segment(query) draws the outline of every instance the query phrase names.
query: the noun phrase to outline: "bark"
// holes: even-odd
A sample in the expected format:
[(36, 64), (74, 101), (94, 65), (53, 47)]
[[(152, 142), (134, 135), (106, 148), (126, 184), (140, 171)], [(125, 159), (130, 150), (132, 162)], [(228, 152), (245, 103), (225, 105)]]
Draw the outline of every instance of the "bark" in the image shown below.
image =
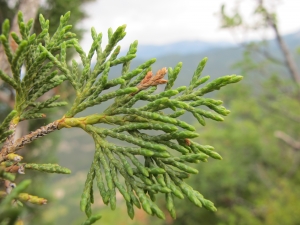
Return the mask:
[(300, 85), (300, 75), (295, 62), (288, 48), (279, 32), (277, 25), (276, 25), (272, 19), (268, 18), (268, 20), (275, 33), (277, 41), (281, 49), (285, 59), (285, 63), (291, 75), (293, 80), (299, 85)]
[(280, 33), (276, 23), (272, 17), (268, 11), (267, 13), (267, 11), (263, 5), (263, 0), (259, 0), (259, 5), (264, 9), (265, 9), (265, 14), (264, 12), (267, 21), (273, 30), (275, 34), (278, 44), (284, 56), (284, 59), (286, 66), (288, 69), (292, 77), (292, 78), (296, 83), (296, 84), (300, 85), (300, 74), (292, 55), (289, 50)]
[(40, 128), (35, 131), (20, 138), (14, 141), (6, 142), (2, 148), (0, 154), (0, 163), (6, 160), (6, 155), (10, 153), (12, 153), (22, 148), (27, 144), (31, 143), (33, 141), (50, 133), (56, 130), (58, 130), (59, 121), (55, 121), (45, 126), (40, 127)]
[(295, 140), (291, 137), (285, 133), (281, 131), (276, 131), (274, 135), (278, 138), (285, 142), (285, 143), (291, 147), (295, 150), (300, 150), (300, 142)]

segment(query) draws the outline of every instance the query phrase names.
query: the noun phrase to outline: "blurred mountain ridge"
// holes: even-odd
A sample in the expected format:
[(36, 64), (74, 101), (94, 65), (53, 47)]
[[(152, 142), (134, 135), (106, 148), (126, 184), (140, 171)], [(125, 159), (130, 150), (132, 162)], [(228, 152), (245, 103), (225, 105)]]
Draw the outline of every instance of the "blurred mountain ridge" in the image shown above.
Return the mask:
[(158, 45), (140, 45), (138, 48), (137, 57), (142, 58), (147, 58), (160, 57), (166, 55), (173, 54), (177, 54), (184, 55), (191, 54), (208, 51), (214, 49), (226, 48), (231, 47), (234, 45), (228, 42), (211, 42), (196, 40), (192, 40), (194, 41), (181, 41), (168, 44)]
[[(186, 40), (182, 41), (174, 42), (169, 44), (155, 45), (138, 45), (137, 59), (146, 59), (156, 57), (162, 57), (168, 55), (182, 55), (197, 54), (219, 49), (234, 48), (244, 44), (242, 43), (240, 44), (223, 41), (214, 42), (198, 40), (193, 40), (189, 41)], [(299, 43), (300, 35), (300, 30), (283, 36), (285, 41), (292, 47)], [(275, 38), (272, 39), (268, 40), (270, 47), (274, 47), (278, 45)], [(126, 54), (127, 49), (122, 51), (121, 50), (121, 55)], [(256, 42), (256, 40), (251, 40), (251, 42)]]

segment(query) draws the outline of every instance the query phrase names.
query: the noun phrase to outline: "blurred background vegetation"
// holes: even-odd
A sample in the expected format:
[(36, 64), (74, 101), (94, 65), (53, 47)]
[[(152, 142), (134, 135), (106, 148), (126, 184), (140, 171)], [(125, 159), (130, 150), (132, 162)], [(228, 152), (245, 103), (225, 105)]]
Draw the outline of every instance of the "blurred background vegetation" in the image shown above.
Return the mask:
[[(212, 145), (223, 157), (223, 161), (211, 161), (198, 165), (199, 174), (190, 178), (189, 183), (216, 204), (218, 211), (214, 213), (194, 207), (189, 201), (176, 201), (177, 219), (173, 220), (168, 215), (165, 222), (149, 216), (142, 211), (137, 211), (134, 221), (127, 216), (125, 203), (120, 200), (116, 210), (112, 211), (100, 202), (96, 202), (94, 209), (102, 213), (103, 217), (97, 224), (160, 225), (166, 224), (236, 225), (283, 225), (299, 224), (300, 218), (300, 188), (300, 175), (299, 171), (300, 159), (300, 76), (297, 68), (291, 69), (291, 65), (299, 65), (299, 33), (282, 36), (276, 27), (277, 21), (275, 11), (270, 11), (263, 1), (255, 1), (257, 5), (253, 9), (253, 24), (246, 24), (241, 13), (237, 10), (232, 14), (227, 15), (226, 6), (220, 7), (220, 27), (229, 31), (242, 32), (246, 30), (253, 32), (266, 29), (273, 31), (276, 38), (269, 40), (264, 39), (243, 43), (239, 46), (223, 48), (213, 48), (205, 52), (181, 55), (177, 54), (170, 54), (159, 57), (153, 69), (155, 71), (162, 67), (174, 67), (179, 61), (183, 61), (183, 68), (177, 82), (177, 86), (186, 85), (198, 63), (205, 55), (210, 59), (203, 73), (211, 75), (212, 79), (227, 74), (237, 73), (244, 76), (243, 82), (223, 89), (213, 96), (224, 101), (227, 108), (233, 111), (223, 123), (208, 121), (206, 127), (198, 126), (199, 138), (200, 143)], [(34, 162), (56, 162), (72, 170), (72, 175), (47, 175), (31, 172), (26, 176), (34, 178), (31, 193), (49, 198), (49, 205), (37, 208), (29, 205), (30, 212), (26, 214), (24, 219), (30, 224), (80, 224), (84, 219), (84, 214), (79, 211), (79, 201), (90, 162), (93, 155), (94, 145), (90, 138), (78, 129), (56, 132), (50, 135), (51, 139), (39, 140), (21, 153)], [(57, 25), (59, 16), (68, 11), (72, 12), (70, 24), (75, 25), (86, 16), (81, 9), (82, 1), (47, 0), (39, 10), (50, 20), (53, 27)], [(9, 0), (0, 0), (0, 24), (4, 18), (12, 19), (18, 8), (18, 1), (14, 4), (8, 4)], [(39, 120), (29, 125), (28, 130), (48, 123), (52, 118)], [(10, 105), (0, 102), (0, 121), (7, 113)], [(66, 85), (60, 90), (65, 98), (72, 98)], [(132, 69), (143, 62), (141, 56), (133, 61)], [(90, 108), (88, 114), (101, 111), (103, 106)], [(110, 72), (112, 77), (119, 75), (119, 67)], [(1, 83), (1, 91), (9, 93), (8, 87)], [(192, 117), (187, 117), (188, 122), (197, 124)], [(83, 30), (75, 30), (81, 38)], [(99, 193), (95, 193), (95, 199), (100, 199)], [(56, 117), (61, 112), (51, 112)], [(164, 201), (160, 206), (164, 208)]]

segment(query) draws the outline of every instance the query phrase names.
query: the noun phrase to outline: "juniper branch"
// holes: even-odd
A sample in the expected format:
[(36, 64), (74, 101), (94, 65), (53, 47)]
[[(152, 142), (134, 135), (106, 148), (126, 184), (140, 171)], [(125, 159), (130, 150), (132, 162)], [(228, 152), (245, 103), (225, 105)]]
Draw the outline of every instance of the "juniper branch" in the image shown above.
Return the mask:
[[(0, 78), (16, 89), (16, 104), (14, 109), (0, 126), (0, 141), (4, 142), (0, 154), (0, 161), (5, 170), (0, 176), (7, 177), (7, 172), (16, 173), (24, 173), (24, 169), (34, 169), (42, 172), (71, 173), (68, 169), (52, 164), (37, 164), (21, 163), (22, 157), (15, 154), (15, 152), (35, 140), (59, 129), (79, 127), (94, 138), (95, 152), (85, 184), (81, 199), (80, 208), (89, 218), (84, 224), (92, 224), (99, 216), (92, 216), (92, 205), (94, 201), (93, 184), (95, 179), (103, 202), (110, 205), (111, 209), (116, 209), (116, 189), (122, 194), (126, 203), (128, 215), (134, 218), (134, 205), (150, 214), (162, 218), (166, 218), (155, 202), (156, 194), (164, 192), (168, 211), (174, 219), (176, 216), (173, 195), (181, 199), (185, 196), (198, 207), (203, 207), (212, 211), (216, 210), (212, 203), (187, 184), (184, 179), (199, 172), (187, 163), (197, 163), (206, 162), (208, 158), (223, 159), (211, 146), (198, 144), (195, 140), (198, 136), (196, 128), (179, 117), (187, 112), (191, 113), (201, 125), (205, 125), (205, 118), (220, 121), (224, 120), (221, 116), (226, 116), (231, 112), (222, 106), (222, 101), (203, 97), (207, 93), (217, 90), (226, 85), (240, 81), (243, 77), (235, 75), (227, 75), (205, 84), (209, 80), (209, 76), (200, 77), (208, 58), (201, 60), (188, 87), (180, 87), (172, 89), (183, 63), (179, 63), (173, 68), (162, 68), (154, 74), (151, 68), (156, 59), (151, 59), (130, 71), (130, 64), (136, 53), (138, 42), (134, 40), (125, 56), (119, 57), (120, 47), (117, 43), (125, 37), (125, 24), (114, 31), (110, 28), (108, 32), (109, 41), (105, 48), (101, 47), (102, 33), (97, 33), (93, 27), (91, 33), (93, 43), (87, 54), (83, 51), (67, 23), (70, 13), (61, 16), (60, 25), (52, 38), (48, 33), (49, 22), (39, 15), (42, 31), (39, 35), (29, 34), (32, 23), (24, 23), (20, 13), (19, 24), (22, 37), (12, 36), (19, 46), (13, 55), (7, 45), (9, 23), (6, 21), (3, 27), (4, 31), (1, 40), (5, 48), (10, 63), (13, 69), (13, 77), (8, 77), (5, 73), (0, 71)], [(70, 82), (76, 93), (74, 100), (64, 116), (14, 141), (14, 130), (20, 121), (44, 117), (43, 109), (64, 106), (66, 102), (57, 102), (60, 96), (54, 96), (42, 101), (36, 101), (47, 92), (66, 81)], [(113, 100), (112, 104), (100, 113), (76, 118), (78, 113), (96, 105), (100, 105), (109, 100)], [(66, 61), (66, 48), (74, 48), (80, 56), (83, 70), (73, 59), (71, 67)], [(110, 68), (117, 65), (122, 65), (122, 71), (119, 78), (109, 79)], [(127, 142), (132, 146), (123, 147), (108, 141), (107, 136)], [(19, 199), (25, 201), (30, 198), (39, 203), (44, 201), (24, 193)], [(21, 80), (20, 71), (22, 65), (26, 66), (26, 75)], [(155, 93), (157, 86), (166, 84), (163, 92)], [(96, 65), (91, 69), (92, 57), (96, 54)], [(112, 128), (103, 128), (100, 124), (111, 124)], [(166, 109), (170, 109), (175, 112), (166, 114)], [(160, 132), (150, 133), (151, 129)], [(144, 165), (139, 157), (143, 157)], [(110, 87), (117, 87), (113, 91)], [(120, 176), (125, 179), (121, 182)], [(177, 152), (175, 157), (173, 150)]]

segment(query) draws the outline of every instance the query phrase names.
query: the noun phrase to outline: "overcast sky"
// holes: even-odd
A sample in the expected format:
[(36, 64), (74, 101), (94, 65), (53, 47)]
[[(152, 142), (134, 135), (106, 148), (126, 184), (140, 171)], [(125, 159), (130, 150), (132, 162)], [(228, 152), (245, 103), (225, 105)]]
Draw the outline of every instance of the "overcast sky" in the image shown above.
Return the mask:
[[(226, 3), (229, 13), (237, 1), (233, 0), (158, 0), (96, 0), (95, 2), (86, 4), (84, 7), (87, 13), (90, 17), (82, 22), (82, 26), (89, 30), (92, 26), (96, 28), (97, 32), (102, 32), (105, 38), (107, 35), (107, 29), (111, 26), (114, 30), (119, 26), (123, 24), (127, 24), (127, 34), (125, 38), (122, 42), (122, 46), (126, 47), (135, 40), (139, 40), (139, 45), (159, 45), (187, 40), (200, 40), (216, 42), (222, 41), (233, 42), (243, 39), (243, 37), (233, 38), (232, 34), (226, 30), (220, 30), (220, 20), (217, 14), (220, 10), (221, 4)], [(285, 34), (300, 30), (300, 0), (264, 0), (267, 2), (279, 2), (277, 9), (280, 31)], [(254, 18), (250, 16), (253, 9), (253, 3), (257, 0), (240, 0), (240, 7), (247, 20)], [(87, 32), (82, 43), (85, 50), (90, 46), (91, 40), (89, 32)], [(251, 38), (256, 36), (247, 36)]]

